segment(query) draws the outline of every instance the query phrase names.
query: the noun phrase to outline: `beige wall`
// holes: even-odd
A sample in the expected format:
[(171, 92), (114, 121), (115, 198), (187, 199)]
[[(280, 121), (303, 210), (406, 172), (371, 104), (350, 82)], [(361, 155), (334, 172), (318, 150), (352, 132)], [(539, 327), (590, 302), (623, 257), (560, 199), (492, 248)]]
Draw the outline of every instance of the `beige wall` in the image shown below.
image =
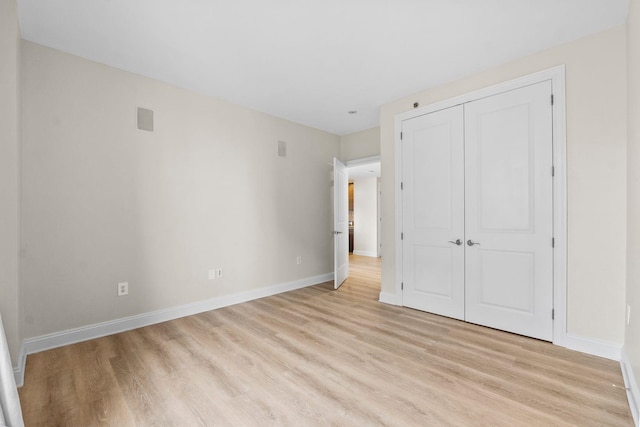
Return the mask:
[(0, 0), (0, 310), (14, 367), (17, 363), (21, 339), (20, 331), (19, 289), (18, 279), (19, 275), (18, 256), (19, 243), (18, 239), (19, 223), (18, 214), (19, 186), (19, 57), (20, 35), (18, 25), (16, 0)]
[[(23, 131), (22, 180), (24, 334), (25, 338), (319, 275), (332, 272), (332, 245), (330, 199), (331, 159), (339, 154), (339, 137), (86, 60), (25, 41), (22, 46)], [(136, 106), (155, 110), (155, 133), (136, 130)], [(116, 297), (116, 283), (129, 281), (129, 296)], [(208, 269), (224, 268), (224, 279), (207, 280)], [(277, 140), (287, 142), (287, 158), (277, 157)], [(301, 255), (304, 263), (296, 265), (296, 256)]]
[(373, 177), (363, 178), (354, 180), (354, 254), (370, 256), (377, 256), (377, 177)]
[(568, 333), (623, 344), (624, 335), (626, 199), (626, 28), (622, 26), (541, 52), (470, 77), (457, 81), (384, 105), (381, 109), (381, 137), (383, 218), (388, 227), (383, 228), (383, 276), (382, 291), (393, 294), (395, 290), (395, 243), (393, 226), (395, 222), (394, 187), (394, 115), (410, 110), (416, 101), (423, 106), (521, 76), (562, 64), (566, 64), (568, 205)]
[(343, 162), (358, 159), (380, 155), (380, 128), (377, 127), (347, 135), (340, 136), (340, 158)]
[[(640, 381), (640, 261), (640, 208), (640, 0), (631, 0), (627, 29), (628, 51), (628, 160), (627, 168), (628, 172), (628, 207), (627, 216), (628, 224), (627, 251), (627, 302), (631, 307), (631, 315), (630, 322), (626, 329), (625, 351), (632, 365), (636, 381)], [(640, 400), (640, 395), (635, 397)]]

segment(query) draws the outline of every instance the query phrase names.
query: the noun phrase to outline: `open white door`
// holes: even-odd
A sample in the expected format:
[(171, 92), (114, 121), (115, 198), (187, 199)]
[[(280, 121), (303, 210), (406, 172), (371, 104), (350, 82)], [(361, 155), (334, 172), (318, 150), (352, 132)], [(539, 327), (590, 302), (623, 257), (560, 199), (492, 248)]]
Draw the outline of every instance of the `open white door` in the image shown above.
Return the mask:
[(333, 168), (334, 166), (334, 230), (334, 288), (336, 289), (345, 281), (349, 274), (349, 262), (348, 203), (348, 172), (346, 166), (334, 157)]

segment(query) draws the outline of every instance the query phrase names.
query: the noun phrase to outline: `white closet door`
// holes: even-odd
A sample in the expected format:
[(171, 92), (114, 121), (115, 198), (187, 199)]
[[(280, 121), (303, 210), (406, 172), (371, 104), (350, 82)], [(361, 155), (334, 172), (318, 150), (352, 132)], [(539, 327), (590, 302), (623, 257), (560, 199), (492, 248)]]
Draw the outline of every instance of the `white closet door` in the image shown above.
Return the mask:
[[(463, 106), (458, 106), (408, 120), (402, 124), (403, 218), (403, 305), (422, 310), (459, 319), (464, 318), (464, 207), (464, 163)], [(459, 239), (459, 244), (452, 243)]]
[(465, 104), (465, 152), (466, 272), (465, 315), (466, 321), (545, 340), (552, 340), (553, 277), (552, 228), (552, 125), (551, 82), (547, 81)]

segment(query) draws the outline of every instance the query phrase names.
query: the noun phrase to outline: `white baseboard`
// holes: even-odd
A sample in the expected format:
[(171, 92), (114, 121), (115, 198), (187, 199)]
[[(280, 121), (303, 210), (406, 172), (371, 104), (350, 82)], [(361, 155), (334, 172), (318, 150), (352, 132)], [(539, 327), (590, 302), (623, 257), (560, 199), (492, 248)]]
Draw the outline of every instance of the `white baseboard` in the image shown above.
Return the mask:
[(617, 361), (621, 361), (622, 351), (622, 346), (619, 344), (610, 342), (567, 333), (565, 347), (569, 349)]
[(353, 253), (355, 255), (361, 256), (372, 257), (377, 258), (378, 256), (376, 251), (366, 251), (354, 250)]
[(397, 302), (396, 295), (391, 293), (385, 292), (380, 292), (379, 297), (379, 302), (380, 302), (392, 305), (399, 305)]
[(14, 376), (16, 384), (18, 388), (22, 387), (24, 382), (24, 371), (26, 363), (26, 354), (24, 350), (24, 343), (20, 348), (18, 359), (18, 366), (13, 369)]
[(24, 380), (24, 373), (27, 355), (59, 347), (114, 334), (171, 320), (237, 304), (302, 288), (333, 280), (334, 273), (324, 274), (258, 289), (178, 306), (90, 325), (49, 334), (24, 340), (19, 361), (20, 365), (13, 369), (17, 385), (22, 386)]
[(627, 395), (634, 422), (636, 427), (640, 427), (640, 388), (638, 382), (637, 382), (631, 365), (625, 350), (623, 348), (622, 352), (621, 365), (623, 377), (625, 382), (625, 386), (627, 389)]

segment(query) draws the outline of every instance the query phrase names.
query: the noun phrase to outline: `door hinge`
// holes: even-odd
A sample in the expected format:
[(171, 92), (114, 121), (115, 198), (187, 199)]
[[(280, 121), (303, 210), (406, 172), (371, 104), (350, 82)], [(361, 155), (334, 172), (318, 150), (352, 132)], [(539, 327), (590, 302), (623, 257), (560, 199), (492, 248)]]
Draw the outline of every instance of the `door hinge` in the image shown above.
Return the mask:
[(400, 186), (402, 191), (403, 189), (403, 182), (402, 181)]
[(403, 137), (403, 132), (401, 132), (400, 134), (400, 138), (402, 141)]
[(401, 232), (401, 240), (403, 240), (403, 236), (404, 236), (403, 232)]
[(552, 320), (556, 319), (555, 318), (555, 309), (552, 309)]
[(554, 105), (554, 96), (555, 95), (551, 94), (551, 105)]
[(555, 248), (555, 238), (552, 238), (552, 248)]
[(552, 177), (555, 176), (555, 166), (552, 166), (551, 168), (551, 172), (553, 173), (551, 173)]
[(401, 284), (401, 289), (402, 291), (404, 286), (402, 285), (404, 285), (402, 281)]

